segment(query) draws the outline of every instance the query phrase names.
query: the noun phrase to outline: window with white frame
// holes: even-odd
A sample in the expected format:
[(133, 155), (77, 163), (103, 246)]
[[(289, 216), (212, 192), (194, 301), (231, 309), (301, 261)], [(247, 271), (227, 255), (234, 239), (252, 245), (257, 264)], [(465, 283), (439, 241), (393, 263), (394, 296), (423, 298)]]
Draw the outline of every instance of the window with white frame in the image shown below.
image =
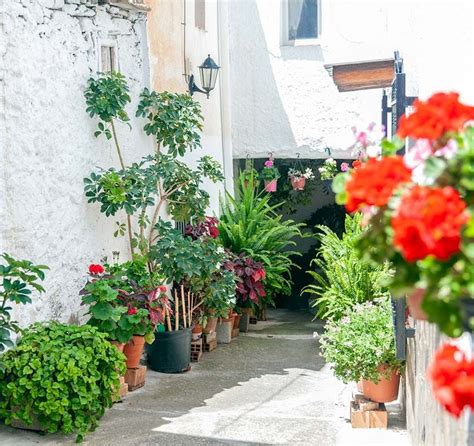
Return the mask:
[(119, 71), (117, 46), (115, 41), (100, 41), (99, 66), (99, 71), (105, 73), (115, 71)]
[(320, 37), (320, 0), (287, 0), (287, 35), (286, 37), (288, 41), (306, 40), (311, 39), (316, 39)]

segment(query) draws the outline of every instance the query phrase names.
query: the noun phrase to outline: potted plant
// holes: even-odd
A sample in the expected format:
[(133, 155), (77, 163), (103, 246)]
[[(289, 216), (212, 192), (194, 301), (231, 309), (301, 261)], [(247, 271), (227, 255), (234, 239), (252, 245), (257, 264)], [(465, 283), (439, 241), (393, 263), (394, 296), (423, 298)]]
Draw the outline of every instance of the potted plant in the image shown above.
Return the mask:
[(150, 271), (145, 257), (136, 255), (132, 261), (114, 265), (92, 265), (88, 268), (92, 278), (81, 293), (83, 303), (89, 305), (89, 312), (90, 318), (87, 324), (95, 326), (103, 332), (107, 334), (110, 341), (117, 344), (118, 349), (122, 349), (127, 357), (127, 368), (137, 368), (142, 354), (145, 342), (149, 343), (153, 342), (155, 329), (158, 323), (164, 322), (163, 313), (168, 304), (167, 289), (165, 285), (158, 285), (161, 281), (157, 274)]
[(0, 265), (0, 353), (14, 345), (11, 338), (11, 333), (20, 333), (21, 329), (16, 321), (12, 319), (11, 313), (12, 309), (12, 304), (26, 304), (31, 303), (31, 295), (33, 290), (40, 292), (44, 292), (44, 288), (38, 282), (44, 280), (45, 276), (44, 271), (49, 268), (44, 265), (35, 265), (31, 262), (27, 260), (17, 260), (5, 253), (1, 257), (6, 262)]
[(305, 171), (293, 168), (290, 168), (288, 172), (288, 176), (290, 179), (293, 190), (297, 190), (299, 191), (304, 190), (307, 180), (311, 180), (314, 179), (314, 174), (311, 168), (308, 167), (304, 170)]
[(265, 191), (271, 193), (276, 192), (277, 188), (277, 182), (280, 175), (278, 168), (274, 164), (273, 159), (269, 159), (264, 163), (264, 167), (261, 173), (261, 176), (264, 181)]
[(336, 377), (340, 379), (345, 383), (362, 381), (364, 395), (371, 400), (379, 402), (387, 402), (397, 399), (400, 374), (403, 363), (396, 359), (395, 342), (393, 331), (392, 308), (389, 296), (385, 296), (370, 302), (365, 302), (354, 306), (339, 320), (329, 320), (326, 327), (326, 331), (321, 338), (321, 348), (322, 354), (333, 370)]
[(25, 428), (34, 427), (49, 433), (60, 432), (66, 434), (75, 433), (77, 442), (82, 441), (86, 433), (95, 429), (106, 408), (111, 407), (119, 388), (119, 377), (125, 373), (124, 356), (107, 339), (107, 335), (89, 325), (79, 326), (50, 322), (35, 324), (27, 328), (16, 346), (2, 355), (0, 371), (0, 417), (5, 423)]
[[(221, 268), (225, 257), (225, 251), (212, 236), (200, 236), (195, 239), (191, 236), (186, 236), (172, 228), (171, 224), (160, 220), (156, 227), (158, 236), (151, 250), (151, 257), (157, 264), (159, 271), (169, 282), (175, 285), (170, 303), (173, 311), (166, 314), (165, 331), (156, 334), (156, 340), (147, 349), (150, 367), (155, 370), (165, 372), (178, 372), (187, 370), (189, 366), (192, 324), (197, 310), (203, 308), (214, 308), (216, 317), (221, 316), (219, 307), (214, 299), (218, 294), (220, 287), (219, 280), (223, 274), (230, 276)], [(195, 230), (187, 229), (190, 234)]]
[(318, 170), (320, 174), (321, 180), (326, 184), (331, 183), (335, 176), (338, 174), (337, 163), (334, 159), (330, 157), (325, 160), (322, 166), (319, 167)]
[[(347, 212), (363, 211), (370, 228), (357, 245), (358, 251), (370, 261), (379, 263), (389, 259), (396, 271), (389, 284), (393, 295), (408, 295), (410, 304), (417, 301), (429, 322), (436, 323), (442, 332), (452, 337), (460, 336), (474, 321), (469, 311), (469, 304), (473, 299), (472, 285), (474, 276), (472, 247), (473, 241), (474, 188), (472, 167), (474, 160), (474, 107), (460, 103), (457, 93), (436, 93), (425, 101), (416, 101), (413, 112), (401, 118), (396, 137), (391, 141), (385, 140), (378, 143), (382, 156), (372, 157), (370, 153), (362, 154), (363, 160), (360, 166), (337, 176), (333, 184), (339, 204), (345, 204)], [(398, 154), (406, 137), (413, 138), (414, 142), (403, 157)], [(414, 293), (415, 288), (424, 290)]]

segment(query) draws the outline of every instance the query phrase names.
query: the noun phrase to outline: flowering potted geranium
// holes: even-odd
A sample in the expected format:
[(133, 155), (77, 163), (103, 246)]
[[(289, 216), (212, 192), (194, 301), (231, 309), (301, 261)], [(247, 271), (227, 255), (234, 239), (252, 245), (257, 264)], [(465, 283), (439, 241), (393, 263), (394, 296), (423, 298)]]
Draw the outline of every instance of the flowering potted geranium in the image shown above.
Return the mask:
[(290, 168), (288, 172), (288, 176), (290, 179), (293, 189), (294, 190), (304, 190), (307, 180), (311, 180), (314, 179), (314, 174), (311, 168), (307, 167), (304, 171), (298, 169)]
[[(365, 213), (370, 228), (359, 244), (360, 251), (368, 254), (373, 261), (390, 260), (396, 269), (391, 287), (395, 295), (407, 294), (421, 302), (421, 308), (429, 321), (437, 324), (448, 336), (458, 337), (465, 329), (474, 329), (474, 128), (471, 123), (474, 119), (474, 107), (461, 104), (457, 93), (437, 93), (425, 101), (415, 101), (413, 113), (401, 119), (397, 134), (399, 138), (412, 138), (414, 142), (403, 157), (397, 153), (403, 146), (401, 139), (381, 142), (382, 156), (368, 157), (359, 168), (339, 175), (333, 185), (339, 203), (344, 203), (348, 212), (359, 210)], [(469, 401), (474, 405), (474, 394)]]
[(261, 176), (264, 181), (266, 191), (271, 193), (276, 192), (277, 188), (277, 182), (279, 177), (280, 179), (280, 174), (272, 159), (269, 159), (264, 163), (264, 167), (261, 173)]

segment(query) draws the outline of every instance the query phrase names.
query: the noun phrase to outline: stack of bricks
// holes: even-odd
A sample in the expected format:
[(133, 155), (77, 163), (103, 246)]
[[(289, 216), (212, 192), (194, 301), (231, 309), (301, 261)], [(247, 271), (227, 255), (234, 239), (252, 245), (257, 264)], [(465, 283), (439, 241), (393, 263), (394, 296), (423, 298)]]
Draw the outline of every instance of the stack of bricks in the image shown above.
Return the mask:
[(201, 359), (203, 352), (203, 340), (201, 337), (200, 339), (192, 341), (191, 344), (191, 361), (193, 362), (197, 362)]
[(128, 368), (125, 377), (125, 381), (128, 385), (128, 391), (133, 391), (139, 389), (145, 385), (146, 370), (147, 370), (146, 366), (139, 365), (137, 368)]
[(216, 349), (217, 347), (217, 336), (216, 332), (211, 332), (211, 333), (203, 335), (203, 345), (205, 353), (206, 352), (210, 352)]
[(351, 402), (350, 411), (350, 417), (352, 428), (378, 428), (387, 429), (388, 425), (388, 415), (384, 404), (372, 401), (359, 394), (355, 394)]

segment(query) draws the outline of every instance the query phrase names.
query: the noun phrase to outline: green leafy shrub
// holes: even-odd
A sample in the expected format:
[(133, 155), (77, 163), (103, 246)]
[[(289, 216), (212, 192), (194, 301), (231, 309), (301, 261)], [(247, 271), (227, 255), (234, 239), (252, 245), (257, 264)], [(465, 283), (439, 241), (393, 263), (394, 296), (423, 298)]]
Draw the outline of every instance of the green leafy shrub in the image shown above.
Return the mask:
[(317, 307), (317, 317), (325, 318), (340, 319), (347, 310), (357, 303), (361, 303), (388, 294), (385, 286), (389, 279), (391, 274), (388, 262), (376, 265), (360, 259), (355, 249), (355, 244), (364, 231), (361, 226), (361, 216), (357, 214), (352, 217), (348, 215), (345, 222), (345, 232), (340, 239), (337, 234), (326, 226), (317, 226), (320, 232), (318, 236), (321, 246), (316, 258), (310, 264), (315, 267), (316, 271), (308, 271), (316, 283), (309, 285), (302, 291), (316, 296), (313, 306)]
[(125, 358), (115, 347), (106, 340), (106, 335), (91, 326), (74, 326), (53, 322), (43, 324), (37, 323), (27, 329), (16, 347), (2, 355), (0, 373), (0, 418), (4, 418), (8, 425), (15, 419), (30, 425), (36, 419), (44, 430), (50, 433), (60, 431), (66, 434), (77, 433), (77, 441), (81, 441), (86, 433), (95, 429), (106, 408), (111, 406), (119, 387), (119, 377), (125, 373)]
[(16, 321), (11, 318), (12, 304), (26, 304), (31, 303), (32, 288), (39, 292), (44, 292), (44, 288), (38, 282), (45, 279), (44, 271), (49, 268), (44, 265), (35, 265), (31, 262), (27, 260), (17, 260), (5, 253), (1, 256), (6, 264), (0, 264), (0, 353), (9, 347), (14, 346), (11, 337), (11, 333), (19, 333), (21, 330)]
[(381, 376), (378, 367), (383, 364), (388, 366), (387, 373), (391, 370), (401, 368), (402, 363), (396, 359), (395, 340), (393, 333), (392, 307), (389, 297), (382, 297), (374, 301), (357, 304), (347, 312), (343, 318), (337, 321), (330, 319), (326, 326), (326, 331), (320, 338), (322, 355), (331, 366), (336, 377), (346, 383), (357, 382), (362, 379), (378, 382)]
[(292, 285), (290, 269), (294, 264), (291, 257), (300, 253), (291, 250), (290, 248), (295, 245), (294, 238), (302, 237), (301, 228), (304, 224), (297, 224), (292, 220), (283, 220), (282, 216), (276, 213), (279, 205), (270, 206), (269, 202), (270, 198), (269, 194), (259, 194), (253, 186), (252, 182), (246, 183), (247, 178), (242, 176), (240, 180), (240, 193), (238, 198), (234, 198), (228, 194), (225, 202), (221, 201), (221, 216), (218, 228), (220, 232), (219, 237), (224, 247), (228, 249), (237, 255), (245, 254), (254, 260), (262, 263), (266, 274), (264, 284), (268, 299), (266, 303), (273, 303), (272, 298), (278, 294), (290, 294)]

